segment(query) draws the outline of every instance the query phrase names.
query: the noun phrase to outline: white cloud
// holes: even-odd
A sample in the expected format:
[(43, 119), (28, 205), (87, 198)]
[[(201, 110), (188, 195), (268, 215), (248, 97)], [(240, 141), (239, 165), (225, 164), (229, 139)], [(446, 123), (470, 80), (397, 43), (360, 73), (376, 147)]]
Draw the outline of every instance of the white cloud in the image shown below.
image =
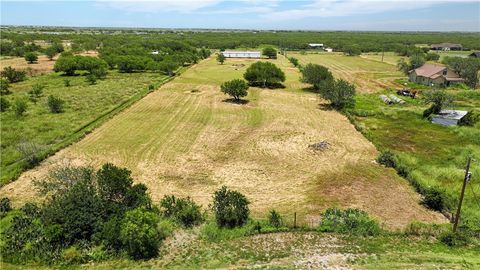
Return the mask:
[(267, 14), (262, 14), (261, 17), (269, 21), (279, 21), (305, 18), (312, 17), (334, 17), (380, 13), (390, 11), (403, 11), (429, 7), (435, 5), (442, 3), (453, 2), (477, 2), (474, 0), (461, 1), (449, 0), (426, 1), (422, 0), (413, 1), (411, 0), (392, 0), (388, 1), (382, 0), (317, 0), (310, 3), (302, 5), (298, 8), (289, 10), (279, 11)]
[(124, 1), (118, 0), (114, 1), (108, 0), (98, 0), (97, 3), (101, 6), (119, 9), (131, 12), (144, 12), (149, 13), (162, 12), (192, 12), (204, 8), (215, 5), (223, 1), (221, 0), (158, 0), (144, 1), (146, 0), (136, 1)]

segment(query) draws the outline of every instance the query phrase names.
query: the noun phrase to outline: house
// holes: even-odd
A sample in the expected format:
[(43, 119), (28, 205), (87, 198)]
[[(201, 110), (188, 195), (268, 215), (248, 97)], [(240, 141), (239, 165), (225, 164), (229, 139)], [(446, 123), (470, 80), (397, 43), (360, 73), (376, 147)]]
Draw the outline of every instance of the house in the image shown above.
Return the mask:
[(476, 51), (478, 52), (474, 52), (469, 55), (470, 58), (480, 58), (480, 51)]
[(221, 53), (227, 58), (261, 58), (261, 52), (257, 51), (225, 51)]
[(467, 111), (455, 110), (443, 110), (437, 115), (433, 115), (432, 118), (432, 123), (447, 126), (452, 126), (457, 125), (460, 120), (468, 113)]
[(320, 43), (311, 43), (307, 45), (311, 48), (317, 49), (320, 49), (324, 47), (324, 44)]
[(425, 85), (438, 85), (447, 86), (452, 85), (458, 83), (464, 82), (464, 79), (459, 76), (459, 75), (449, 68), (445, 66), (430, 64), (424, 64), (424, 65), (416, 69), (409, 71), (409, 81)]
[(448, 43), (442, 43), (438, 44), (431, 44), (430, 49), (433, 50), (441, 50), (445, 51), (456, 50), (462, 50), (463, 48), (464, 47), (460, 44)]

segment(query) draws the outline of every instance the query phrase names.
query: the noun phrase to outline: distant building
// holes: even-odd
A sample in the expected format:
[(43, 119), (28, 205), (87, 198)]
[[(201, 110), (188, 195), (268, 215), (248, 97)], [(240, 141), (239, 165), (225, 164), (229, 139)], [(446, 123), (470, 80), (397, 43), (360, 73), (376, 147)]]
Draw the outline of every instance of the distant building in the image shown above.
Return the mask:
[(308, 44), (310, 48), (319, 49), (323, 48), (324, 46), (324, 44), (320, 43), (312, 43)]
[(154, 55), (158, 55), (159, 53), (159, 51), (152, 51), (151, 54)]
[(437, 115), (433, 115), (432, 118), (432, 123), (447, 126), (452, 126), (457, 125), (460, 120), (468, 113), (467, 111), (455, 110), (443, 110)]
[(225, 51), (221, 53), (227, 58), (261, 58), (261, 52), (257, 51)]
[(324, 51), (327, 52), (333, 52), (333, 49), (331, 48), (325, 48)]
[(438, 44), (432, 44), (430, 47), (431, 50), (441, 50), (445, 51), (454, 50), (462, 50), (463, 48), (464, 47), (460, 44), (448, 43), (442, 43)]
[(469, 57), (474, 58), (480, 58), (480, 51), (476, 51), (478, 52), (474, 52), (469, 55)]
[(459, 76), (459, 75), (449, 68), (445, 66), (436, 65), (430, 64), (424, 64), (424, 65), (416, 69), (409, 71), (409, 81), (425, 85), (442, 85), (447, 86), (462, 82), (465, 80)]

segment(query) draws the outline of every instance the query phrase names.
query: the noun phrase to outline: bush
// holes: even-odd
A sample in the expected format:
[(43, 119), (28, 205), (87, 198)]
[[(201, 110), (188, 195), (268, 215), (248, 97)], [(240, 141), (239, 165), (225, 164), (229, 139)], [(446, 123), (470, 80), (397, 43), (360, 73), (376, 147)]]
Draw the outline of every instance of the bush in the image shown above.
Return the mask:
[(134, 209), (125, 213), (122, 224), (119, 237), (122, 243), (123, 247), (127, 252), (129, 256), (135, 259), (146, 259), (151, 258), (157, 255), (160, 242), (160, 234), (157, 229), (157, 225), (159, 221), (159, 217), (155, 213), (142, 209)]
[(268, 217), (268, 221), (270, 226), (277, 228), (277, 229), (281, 227), (283, 223), (280, 214), (274, 210), (271, 210)]
[(426, 60), (429, 61), (438, 61), (440, 59), (440, 55), (436, 53), (427, 53), (426, 56)]
[(457, 123), (461, 126), (474, 126), (480, 119), (480, 113), (474, 110), (471, 110)]
[(1, 78), (3, 79), (0, 79), (0, 95), (5, 95), (10, 94), (10, 89), (9, 91), (10, 87), (9, 82), (5, 79)]
[(422, 203), (427, 207), (433, 210), (440, 211), (441, 211), (445, 208), (446, 204), (445, 196), (444, 192), (434, 187), (432, 187), (425, 190), (423, 196), (424, 194), (424, 197)]
[(151, 91), (155, 90), (155, 86), (152, 84), (151, 83), (148, 87), (148, 90)]
[(25, 60), (30, 64), (31, 64), (37, 61), (38, 59), (38, 57), (36, 53), (32, 52), (29, 52), (24, 55)]
[(15, 101), (14, 106), (15, 114), (18, 116), (23, 116), (26, 111), (28, 107), (27, 103), (24, 99), (18, 98)]
[(4, 112), (8, 110), (8, 109), (11, 105), (9, 101), (4, 97), (0, 97), (0, 112)]
[(2, 217), (12, 209), (11, 207), (10, 200), (10, 199), (6, 197), (2, 197), (0, 200), (0, 218)]
[(33, 88), (29, 91), (28, 92), (29, 99), (34, 103), (36, 103), (41, 96), (42, 98), (43, 92), (43, 88), (44, 90), (45, 86), (40, 84), (35, 84), (31, 87)]
[(50, 111), (50, 112), (55, 113), (59, 113), (63, 112), (64, 101), (61, 99), (52, 95), (51, 95), (48, 97), (47, 104)]
[(320, 231), (325, 232), (335, 232), (352, 234), (357, 235), (369, 236), (378, 235), (381, 231), (378, 223), (370, 218), (367, 213), (361, 210), (348, 208), (350, 209), (343, 210), (335, 208), (328, 208), (322, 215), (322, 219), (319, 228)]
[(249, 202), (244, 195), (236, 191), (232, 191), (223, 186), (218, 190), (214, 193), (213, 204), (213, 211), (214, 211), (217, 224), (219, 227), (223, 227), (232, 228), (242, 226), (247, 222), (249, 215), (249, 210), (248, 206)]
[(384, 150), (386, 151), (382, 151), (377, 158), (377, 162), (387, 167), (396, 168), (396, 159), (394, 153), (389, 150)]
[(262, 55), (266, 56), (270, 59), (276, 59), (277, 57), (277, 50), (272, 47), (265, 47), (262, 51)]
[(239, 79), (235, 79), (230, 81), (224, 82), (221, 86), (221, 91), (225, 94), (227, 94), (231, 96), (236, 100), (240, 100), (240, 98), (248, 95), (247, 91), (249, 87), (247, 83), (243, 80)]
[(226, 57), (221, 53), (220, 52), (217, 56), (217, 59), (216, 57), (217, 62), (218, 62), (223, 65), (224, 61), (225, 63)]
[(170, 218), (176, 222), (188, 228), (201, 224), (203, 218), (201, 212), (201, 207), (188, 197), (186, 198), (177, 198), (172, 195), (170, 196), (165, 196), (160, 202), (162, 213), (165, 217)]
[(311, 84), (317, 89), (319, 88), (320, 83), (326, 80), (332, 80), (333, 76), (327, 68), (323, 66), (316, 64), (308, 64), (301, 70), (302, 76), (302, 80), (303, 82)]
[(65, 87), (70, 87), (71, 85), (71, 81), (68, 79), (64, 79), (63, 83), (64, 81), (64, 84)]
[(448, 246), (453, 247), (466, 246), (470, 241), (470, 240), (467, 234), (461, 230), (459, 230), (455, 233), (451, 232), (446, 232), (441, 234), (440, 237), (440, 242), (441, 242)]
[(26, 79), (26, 72), (24, 71), (18, 71), (13, 68), (10, 66), (6, 67), (5, 67), (1, 73), (1, 76), (7, 79), (9, 81), (7, 82), (13, 83), (22, 81)]
[(291, 63), (296, 67), (300, 66), (299, 65), (299, 60), (297, 58), (291, 57), (289, 58), (288, 58), (290, 62)]
[(86, 79), (87, 82), (91, 85), (92, 85), (96, 84), (97, 78), (96, 76), (92, 74), (88, 74), (85, 79)]

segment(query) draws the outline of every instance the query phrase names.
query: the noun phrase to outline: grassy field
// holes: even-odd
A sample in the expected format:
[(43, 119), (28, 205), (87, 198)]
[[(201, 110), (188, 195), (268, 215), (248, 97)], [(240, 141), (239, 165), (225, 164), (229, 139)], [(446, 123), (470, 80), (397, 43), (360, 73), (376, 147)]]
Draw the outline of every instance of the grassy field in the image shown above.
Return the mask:
[(287, 57), (294, 57), (300, 60), (300, 63), (305, 65), (309, 63), (320, 64), (329, 68), (335, 77), (347, 80), (356, 85), (358, 93), (370, 93), (379, 91), (388, 87), (400, 87), (393, 80), (403, 77), (403, 74), (398, 71), (393, 63), (397, 56), (389, 55), (383, 63), (377, 59), (382, 56), (354, 56), (354, 57), (336, 53), (324, 54), (305, 54), (289, 53)]
[[(48, 170), (67, 161), (76, 164), (90, 164), (96, 167), (108, 161), (132, 170), (134, 178), (146, 184), (155, 202), (167, 194), (190, 196), (205, 207), (210, 203), (213, 192), (223, 184), (240, 191), (250, 199), (253, 216), (262, 217), (273, 207), (287, 217), (285, 221), (292, 223), (293, 213), (297, 211), (300, 223), (307, 225), (315, 225), (322, 210), (330, 206), (357, 207), (366, 210), (388, 228), (401, 228), (413, 220), (421, 220), (431, 222), (446, 222), (442, 215), (427, 210), (419, 204), (419, 197), (408, 184), (392, 170), (377, 165), (374, 161), (378, 153), (373, 145), (354, 129), (346, 117), (336, 112), (323, 109), (317, 96), (301, 89), (306, 87), (299, 82), (299, 72), (283, 57), (273, 61), (285, 71), (287, 76), (286, 88), (276, 90), (252, 88), (247, 98), (249, 102), (243, 105), (230, 103), (219, 90), (220, 83), (233, 78), (240, 78), (248, 66), (256, 60), (227, 60), (224, 65), (217, 64), (213, 58), (201, 62), (174, 80), (149, 95), (98, 128), (79, 142), (61, 151), (37, 168), (25, 173), (16, 181), (2, 188), (2, 192), (8, 193), (16, 206), (36, 196), (30, 182), (34, 178), (44, 176)], [(312, 151), (308, 146), (326, 140), (330, 147), (324, 151)]]
[[(105, 80), (99, 80), (94, 86), (87, 83), (84, 76), (65, 77), (55, 73), (32, 77), (23, 82), (11, 84), (11, 94), (5, 97), (13, 104), (16, 99), (23, 99), (28, 100), (27, 94), (35, 84), (44, 85), (43, 95), (36, 103), (28, 101), (28, 108), (25, 116), (16, 116), (12, 108), (0, 114), (1, 128), (1, 183), (4, 184), (16, 176), (22, 169), (21, 161), (22, 157), (17, 148), (18, 144), (24, 142), (33, 142), (39, 145), (43, 150), (55, 149), (62, 145), (71, 143), (74, 136), (80, 136), (86, 132), (81, 129), (93, 121), (135, 96), (145, 94), (149, 85), (165, 78), (165, 76), (149, 73), (121, 74), (112, 70)], [(46, 104), (48, 95), (54, 95), (64, 100), (65, 104), (64, 112), (59, 114), (50, 113)], [(63, 84), (66, 78), (70, 79), (71, 86), (67, 87)]]

